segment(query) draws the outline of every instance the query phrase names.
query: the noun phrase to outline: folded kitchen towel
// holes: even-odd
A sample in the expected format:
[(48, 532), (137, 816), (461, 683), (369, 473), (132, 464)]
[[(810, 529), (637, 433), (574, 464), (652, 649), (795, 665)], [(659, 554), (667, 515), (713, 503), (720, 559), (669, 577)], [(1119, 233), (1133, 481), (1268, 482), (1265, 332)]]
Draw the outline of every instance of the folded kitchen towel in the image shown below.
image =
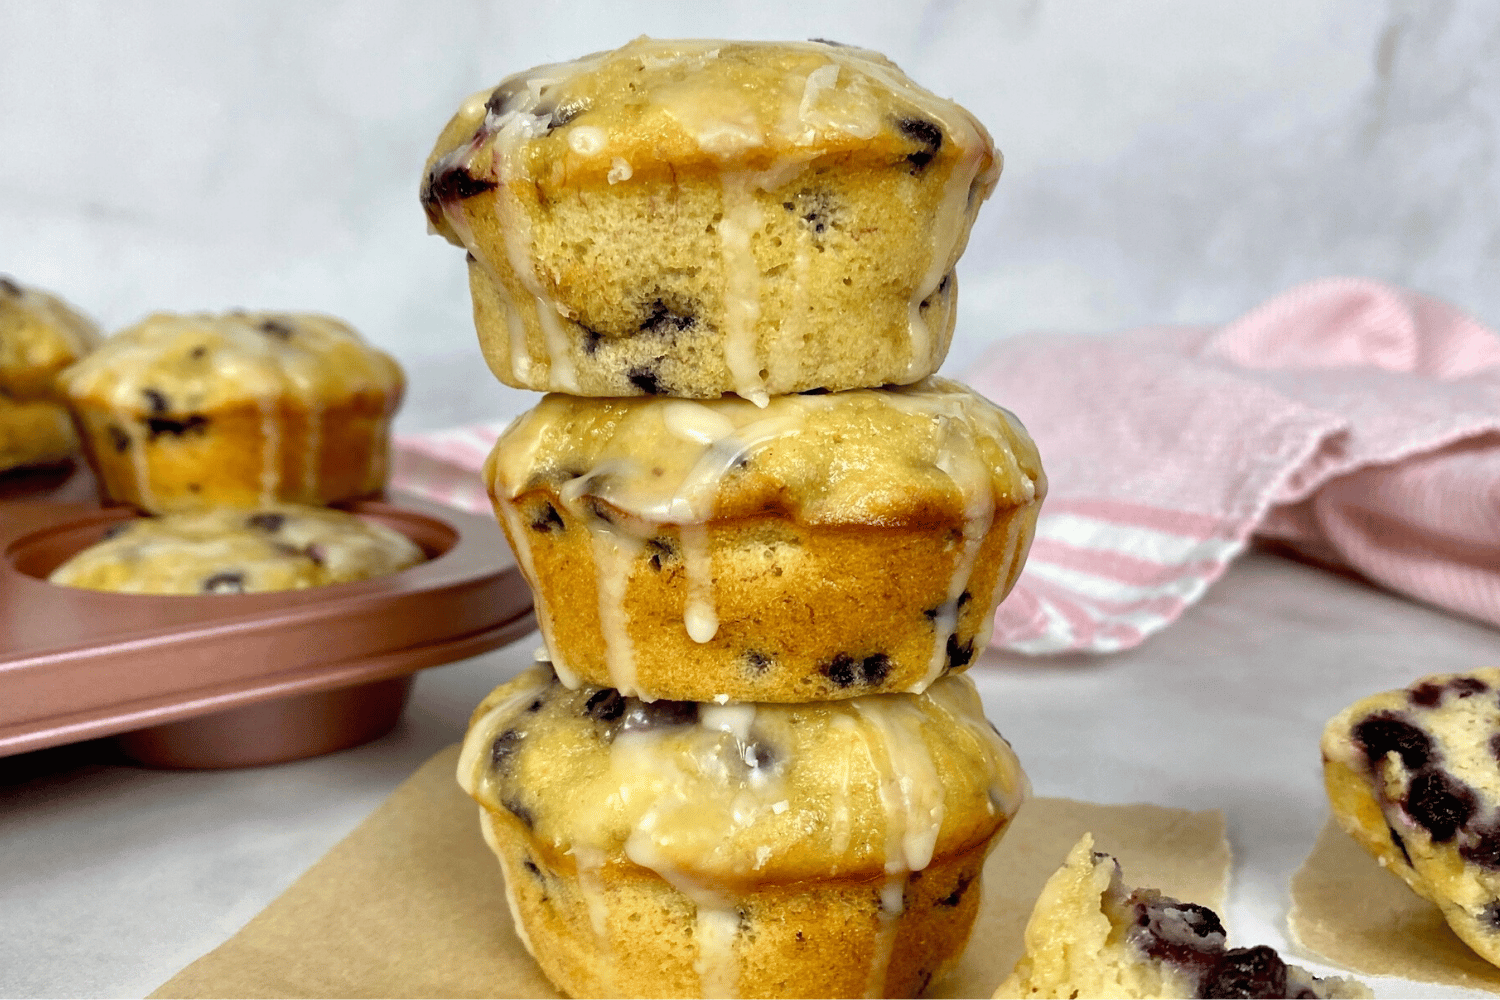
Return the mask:
[(1222, 328), (1147, 329), (1112, 337), (1029, 337), (999, 342), (968, 379), (975, 388), (1018, 412), (1037, 440), (1052, 486), (1025, 575), (997, 616), (996, 644), (1025, 652), (1126, 649), (1172, 621), (1207, 589), (1254, 534), (1286, 541), (1324, 560), (1347, 566), (1398, 592), (1500, 625), (1500, 337), (1444, 303), (1367, 279), (1322, 280), (1289, 291)]
[[(1113, 336), (1028, 336), (998, 341), (965, 381), (1019, 415), (1038, 443), (1051, 484), (1027, 569), (997, 614), (993, 644), (1026, 654), (1127, 649), (1170, 622), (1199, 597), (1255, 535), (1281, 540), (1409, 596), (1500, 626), (1500, 336), (1448, 305), (1370, 279), (1322, 280), (1294, 289), (1221, 328), (1150, 328)], [(488, 509), (476, 470), (503, 424), (489, 424), (398, 437), (395, 485), (473, 510)]]

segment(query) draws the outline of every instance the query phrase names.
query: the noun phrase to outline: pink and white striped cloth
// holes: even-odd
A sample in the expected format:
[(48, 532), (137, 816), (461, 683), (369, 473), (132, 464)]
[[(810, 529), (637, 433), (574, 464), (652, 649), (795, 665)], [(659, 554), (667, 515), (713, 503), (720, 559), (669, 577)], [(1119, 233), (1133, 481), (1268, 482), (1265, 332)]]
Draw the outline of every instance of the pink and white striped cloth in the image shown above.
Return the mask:
[[(1326, 562), (1347, 566), (1396, 591), (1500, 626), (1500, 336), (1441, 302), (1365, 279), (1329, 279), (1291, 290), (1223, 328), (1153, 328), (1110, 337), (1034, 336), (1000, 341), (966, 381), (1019, 415), (1038, 442), (1051, 485), (1027, 568), (997, 615), (993, 645), (1028, 654), (1127, 649), (1168, 624), (1199, 598), (1255, 534), (1285, 541)], [(485, 424), (397, 438), (395, 485), (471, 510), (489, 509), (475, 473), (503, 424)]]

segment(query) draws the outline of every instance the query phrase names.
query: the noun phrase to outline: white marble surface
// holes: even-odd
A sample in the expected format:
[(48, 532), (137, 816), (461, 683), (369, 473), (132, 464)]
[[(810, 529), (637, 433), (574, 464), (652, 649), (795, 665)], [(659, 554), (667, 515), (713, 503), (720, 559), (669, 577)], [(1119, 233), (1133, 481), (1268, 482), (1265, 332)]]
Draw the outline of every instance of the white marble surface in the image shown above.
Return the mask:
[(1367, 274), (1429, 291), (1500, 324), (1500, 285), (1492, 279), (1500, 248), (1500, 6), (1483, 2), (1136, 0), (1128, 4), (1018, 0), (675, 2), (604, 0), (576, 3), (384, 0), (329, 2), (82, 0), (53, 4), (5, 0), (0, 18), (0, 270), (63, 292), (115, 328), (157, 308), (304, 307), (342, 314), (403, 359), (413, 378), (402, 427), (426, 428), (517, 413), (532, 397), (500, 388), (476, 362), (461, 252), (426, 234), (415, 192), (426, 151), (462, 97), (524, 67), (618, 45), (632, 36), (828, 37), (885, 50), (917, 80), (968, 105), (989, 125), (1007, 158), (1005, 174), (960, 266), (961, 321), (947, 372), (960, 373), (992, 338), (1038, 329), (1104, 331), (1145, 323), (1221, 321), (1299, 280), (1339, 273)]
[[(1500, 663), (1500, 634), (1280, 557), (1252, 553), (1179, 622), (1133, 652), (1107, 658), (1028, 661), (987, 653), (973, 670), (990, 717), (1014, 745), (1039, 794), (1113, 802), (1141, 801), (1226, 812), (1235, 859), (1227, 921), (1234, 941), (1284, 946), (1289, 877), (1309, 851), (1326, 815), (1317, 743), (1325, 719), (1363, 694), (1408, 683), (1421, 673)], [(287, 765), (225, 772), (161, 772), (118, 765), (99, 743), (0, 761), (0, 996), (142, 996), (233, 933), (345, 834), (429, 755), (460, 738), (472, 706), (494, 685), (529, 663), (534, 636), (504, 650), (421, 674), (411, 704), (398, 730), (363, 748)], [(1382, 997), (1465, 996), (1464, 992), (1391, 980), (1372, 983)]]

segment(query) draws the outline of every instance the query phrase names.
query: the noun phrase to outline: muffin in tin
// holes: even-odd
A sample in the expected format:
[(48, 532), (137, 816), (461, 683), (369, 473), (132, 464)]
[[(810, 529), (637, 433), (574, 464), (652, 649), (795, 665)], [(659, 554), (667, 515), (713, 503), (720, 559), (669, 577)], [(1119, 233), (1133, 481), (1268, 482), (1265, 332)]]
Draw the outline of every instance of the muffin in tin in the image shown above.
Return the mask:
[(1254, 997), (1360, 998), (1374, 995), (1361, 983), (1341, 977), (1314, 978), (1307, 970), (1287, 963), (1269, 946), (1228, 948), (1226, 931), (1218, 915), (1207, 907), (1167, 896), (1156, 890), (1125, 886), (1118, 862), (1110, 855), (1095, 851), (1091, 835), (1085, 835), (1073, 848), (1063, 866), (1049, 878), (1036, 903), (1024, 933), (1026, 952), (994, 995), (998, 998), (1045, 998), (1109, 997), (1132, 998)]
[(1013, 416), (960, 384), (933, 377), (911, 387), (774, 397), (763, 410), (734, 395), (707, 401), (671, 399), (587, 399), (553, 394), (515, 421), (498, 440), (484, 471), (498, 514), (536, 599), (538, 621), (557, 669), (567, 682), (606, 686), (646, 699), (801, 702), (893, 691), (919, 692), (947, 671), (965, 668), (988, 641), (995, 606), (1014, 584), (1028, 549), (1046, 483), (1034, 445)]
[(277, 503), (254, 511), (226, 508), (203, 512), (187, 512), (118, 522), (108, 530), (104, 539), (76, 554), (49, 574), (49, 582), (66, 586), (123, 593), (176, 595), (251, 593), (300, 589), (388, 575), (424, 560), (424, 552), (410, 538), (386, 526), (343, 511)]
[(879, 53), (827, 42), (739, 42), (640, 39), (613, 51), (528, 70), (470, 98), (442, 133), (428, 162), (421, 194), (432, 228), (468, 251), (475, 320), (485, 355), (497, 378), (516, 387), (594, 396), (661, 394), (705, 399), (731, 391), (761, 403), (779, 393), (911, 383), (936, 371), (948, 349), (955, 317), (954, 269), (979, 206), (996, 185), (1001, 161), (985, 129), (966, 110), (919, 87)]
[(885, 695), (808, 705), (721, 705), (629, 699), (610, 689), (568, 689), (542, 664), (494, 691), (476, 710), (460, 756), (458, 780), (480, 804), (481, 825), (505, 872), (508, 900), (524, 943), (553, 982), (572, 996), (913, 996), (958, 958), (978, 909), (983, 860), (1020, 805), (1029, 786), (1010, 748), (984, 718), (973, 684), (963, 677), (944, 678), (923, 695)]
[(251, 508), (276, 501), (323, 505), (382, 492), (388, 475), (390, 421), (401, 400), (405, 381), (396, 362), (338, 319), (306, 314), (237, 312), (226, 314), (157, 314), (109, 338), (95, 353), (58, 376), (75, 412), (87, 455), (107, 498), (159, 513), (225, 506)]
[(0, 472), (14, 468), (62, 461), (75, 453), (78, 447), (72, 421), (56, 383), (57, 373), (94, 349), (101, 339), (93, 322), (55, 295), (21, 285), (9, 278), (0, 275)]
[(1435, 903), (1454, 932), (1485, 960), (1500, 966), (1500, 716), (1500, 668), (1483, 668), (1464, 673), (1427, 676), (1402, 689), (1379, 693), (1356, 702), (1327, 723), (1322, 740), (1325, 783), (1335, 820), (1385, 868), (1400, 877), (1419, 895)]

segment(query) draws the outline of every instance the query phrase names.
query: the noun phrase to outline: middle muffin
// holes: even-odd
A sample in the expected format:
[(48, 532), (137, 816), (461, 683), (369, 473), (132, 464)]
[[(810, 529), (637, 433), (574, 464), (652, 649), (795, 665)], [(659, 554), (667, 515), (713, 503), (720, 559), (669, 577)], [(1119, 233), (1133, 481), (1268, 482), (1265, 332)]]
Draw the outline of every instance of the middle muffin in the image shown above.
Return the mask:
[(705, 401), (652, 398), (591, 399), (551, 394), (502, 433), (484, 471), (498, 515), (536, 597), (537, 617), (558, 674), (572, 687), (584, 682), (647, 700), (801, 702), (897, 691), (920, 692), (946, 671), (965, 668), (988, 639), (994, 607), (1009, 591), (1025, 560), (1046, 482), (1035, 447), (1014, 416), (958, 383), (932, 377), (909, 387), (773, 397), (764, 409), (732, 396)]

